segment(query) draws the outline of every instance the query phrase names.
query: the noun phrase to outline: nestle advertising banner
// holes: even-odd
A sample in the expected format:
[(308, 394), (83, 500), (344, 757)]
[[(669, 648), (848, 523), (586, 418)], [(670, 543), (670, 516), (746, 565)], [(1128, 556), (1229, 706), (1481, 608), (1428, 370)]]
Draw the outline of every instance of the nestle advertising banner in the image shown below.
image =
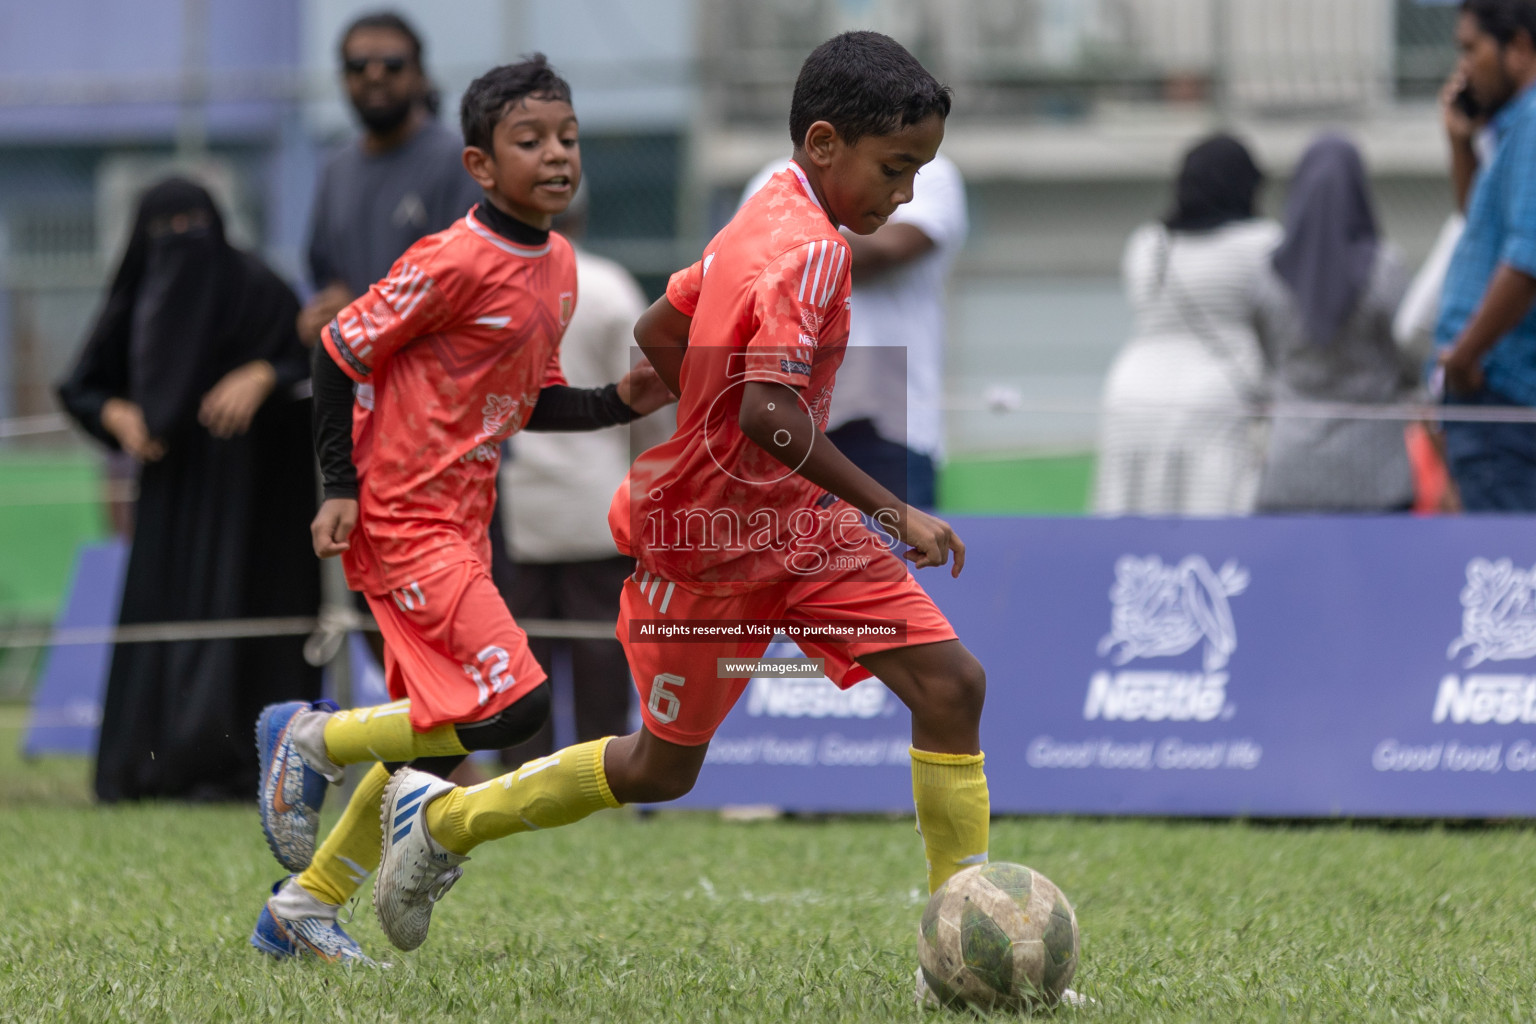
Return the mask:
[[(959, 581), (929, 569), (919, 576), (989, 673), (983, 735), (993, 806), (1000, 812), (1294, 816), (1528, 816), (1536, 813), (1536, 523), (1520, 518), (1298, 518), (1211, 521), (959, 519), (953, 523), (969, 548), (968, 566)], [(684, 802), (697, 806), (762, 803), (808, 812), (909, 810), (908, 715), (892, 695), (873, 680), (841, 693), (822, 679), (754, 679), (715, 740), (697, 787)]]

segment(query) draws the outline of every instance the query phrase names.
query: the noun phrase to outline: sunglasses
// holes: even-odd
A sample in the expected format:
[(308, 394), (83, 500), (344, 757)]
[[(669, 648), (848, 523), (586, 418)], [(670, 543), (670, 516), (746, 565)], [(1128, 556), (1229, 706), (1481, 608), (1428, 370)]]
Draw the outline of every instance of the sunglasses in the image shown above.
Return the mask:
[(346, 72), (353, 75), (360, 75), (366, 72), (370, 64), (379, 64), (388, 75), (394, 75), (403, 71), (409, 65), (409, 58), (401, 55), (357, 57), (344, 59), (343, 65)]

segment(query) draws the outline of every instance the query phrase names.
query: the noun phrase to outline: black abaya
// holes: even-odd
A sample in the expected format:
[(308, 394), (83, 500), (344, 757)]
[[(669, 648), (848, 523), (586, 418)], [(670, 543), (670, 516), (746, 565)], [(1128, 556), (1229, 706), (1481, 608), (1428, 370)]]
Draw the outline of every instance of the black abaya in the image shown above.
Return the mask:
[[(59, 388), (64, 407), (91, 433), (116, 448), (100, 417), (109, 398), (126, 398), (141, 406), (150, 435), (165, 444), (165, 456), (143, 467), (120, 620), (123, 624), (317, 614), (320, 598), (319, 572), (307, 530), (316, 505), (308, 401), (295, 398), (295, 387), (307, 374), (306, 353), (293, 327), (299, 306), (291, 290), (258, 260), (227, 246), (213, 201), (195, 184), (172, 180), (146, 192), (132, 238), (100, 319), (73, 374)], [(320, 673), (302, 660), (302, 637), (122, 644), (114, 651), (101, 727), (95, 778), (97, 797), (108, 802), (156, 797), (249, 800), (256, 787), (255, 717), (267, 702), (318, 697)], [(269, 362), (278, 382), (243, 435), (218, 440), (196, 421), (201, 398), (228, 372), (257, 359)]]

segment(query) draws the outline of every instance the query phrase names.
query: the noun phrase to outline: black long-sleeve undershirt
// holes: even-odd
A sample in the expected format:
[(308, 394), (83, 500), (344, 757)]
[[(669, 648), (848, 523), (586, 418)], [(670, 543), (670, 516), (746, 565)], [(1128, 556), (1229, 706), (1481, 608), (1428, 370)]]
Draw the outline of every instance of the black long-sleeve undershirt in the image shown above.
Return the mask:
[[(315, 347), (313, 358), (314, 445), (322, 473), (324, 498), (356, 498), (359, 490), (352, 443), (353, 382), (332, 359), (323, 344)], [(524, 429), (547, 432), (567, 432), (592, 430), (629, 423), (639, 415), (619, 398), (616, 383), (597, 388), (576, 388), (557, 384), (543, 388)]]
[(640, 416), (618, 396), (617, 384), (609, 384), (599, 388), (577, 388), (564, 385), (554, 385), (543, 388), (528, 421), (522, 429), (545, 432), (569, 432), (593, 430), (631, 422)]
[(324, 498), (356, 498), (358, 493), (357, 472), (353, 462), (352, 419), (354, 395), (353, 382), (334, 361), (322, 343), (314, 346), (312, 364), (313, 441), (322, 476)]

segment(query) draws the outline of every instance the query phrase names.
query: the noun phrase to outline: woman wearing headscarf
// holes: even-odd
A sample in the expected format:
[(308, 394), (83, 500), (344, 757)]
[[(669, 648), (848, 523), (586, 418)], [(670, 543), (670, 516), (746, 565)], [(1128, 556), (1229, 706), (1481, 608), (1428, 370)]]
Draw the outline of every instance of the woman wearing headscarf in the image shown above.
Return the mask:
[[(121, 624), (315, 615), (319, 604), (319, 574), (307, 533), (316, 500), (306, 401), (295, 394), (307, 377), (306, 352), (295, 333), (296, 297), (259, 259), (228, 246), (219, 213), (207, 191), (188, 181), (173, 178), (148, 189), (140, 202), (130, 240), (101, 313), (72, 374), (58, 388), (63, 406), (82, 427), (111, 448), (123, 450), (141, 462), (135, 523), (120, 612)], [(122, 644), (115, 647), (101, 724), (95, 783), (98, 799), (109, 802), (153, 797), (248, 800), (256, 785), (256, 758), (249, 727), (263, 705), (280, 699), (318, 697), (319, 673), (303, 661), (301, 636), (272, 638)]]
[(1252, 512), (1261, 470), (1263, 435), (1258, 417), (1265, 375), (1264, 358), (1255, 329), (1254, 286), (1280, 236), (1280, 226), (1257, 217), (1256, 198), (1263, 176), (1245, 147), (1231, 136), (1215, 135), (1197, 144), (1186, 154), (1177, 180), (1174, 206), (1163, 220), (1137, 228), (1127, 243), (1121, 268), (1134, 319), (1133, 334), (1112, 364), (1106, 381), (1094, 511), (1110, 515), (1240, 515)]
[(1349, 140), (1326, 134), (1309, 146), (1297, 168), (1287, 199), (1284, 238), (1261, 279), (1258, 295), (1261, 331), (1273, 365), (1272, 394), (1275, 403), (1258, 506), (1263, 512), (1402, 511), (1410, 508), (1415, 494), (1402, 421), (1313, 418), (1287, 413), (1287, 402), (1391, 403), (1409, 399), (1417, 382), (1417, 362), (1394, 343), (1393, 318), (1409, 283), (1399, 256), (1380, 239), (1361, 157)]

